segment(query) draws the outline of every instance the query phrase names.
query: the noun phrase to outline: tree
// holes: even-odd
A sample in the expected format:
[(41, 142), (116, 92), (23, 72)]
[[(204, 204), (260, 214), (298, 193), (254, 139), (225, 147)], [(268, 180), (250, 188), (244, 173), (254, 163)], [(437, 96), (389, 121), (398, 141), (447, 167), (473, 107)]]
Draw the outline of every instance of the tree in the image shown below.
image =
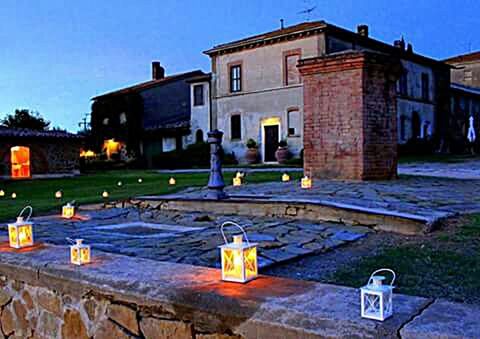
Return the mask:
[(1, 121), (1, 125), (10, 128), (23, 128), (37, 130), (48, 130), (50, 125), (50, 121), (45, 120), (39, 113), (35, 111), (31, 111), (27, 109), (16, 109), (14, 114), (9, 114)]

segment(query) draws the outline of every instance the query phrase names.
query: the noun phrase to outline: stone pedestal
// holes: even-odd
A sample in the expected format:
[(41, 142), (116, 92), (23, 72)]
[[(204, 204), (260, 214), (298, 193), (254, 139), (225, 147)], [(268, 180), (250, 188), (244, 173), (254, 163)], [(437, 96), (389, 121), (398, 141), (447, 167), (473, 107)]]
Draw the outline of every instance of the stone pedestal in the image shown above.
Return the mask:
[(221, 145), (223, 134), (224, 133), (218, 130), (213, 130), (215, 131), (208, 132), (208, 139), (207, 141), (210, 145), (210, 152), (211, 156), (210, 165), (210, 173), (208, 185), (208, 192), (205, 197), (209, 199), (213, 199), (218, 200), (227, 198), (227, 194), (223, 190), (225, 186), (222, 171), (222, 160), (223, 150)]
[(301, 60), (298, 66), (304, 82), (304, 170), (306, 175), (319, 178), (370, 180), (394, 179), (397, 175), (397, 137), (395, 83), (402, 69), (399, 61), (383, 55), (367, 52), (349, 51), (332, 55)]

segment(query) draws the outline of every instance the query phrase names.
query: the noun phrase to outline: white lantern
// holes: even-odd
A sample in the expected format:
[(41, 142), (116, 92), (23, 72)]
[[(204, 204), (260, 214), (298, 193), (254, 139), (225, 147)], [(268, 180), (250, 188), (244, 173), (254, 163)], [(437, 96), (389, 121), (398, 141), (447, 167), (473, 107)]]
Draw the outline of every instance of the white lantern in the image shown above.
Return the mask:
[(312, 180), (308, 176), (304, 176), (301, 180), (301, 188), (304, 189), (310, 189), (312, 186)]
[(68, 219), (70, 219), (74, 217), (75, 213), (75, 206), (69, 202), (67, 204), (62, 207), (62, 217)]
[(242, 181), (241, 177), (234, 177), (233, 180), (233, 186), (240, 186), (242, 185)]
[[(221, 225), (221, 232), (225, 242), (225, 245), (219, 246), (221, 254), (222, 280), (232, 282), (244, 283), (254, 279), (258, 276), (257, 247), (257, 243), (250, 243), (245, 232), (241, 226), (233, 222), (226, 222)], [(242, 234), (233, 236), (233, 242), (229, 244), (223, 230), (226, 225), (231, 225), (235, 226), (241, 230)], [(243, 235), (245, 238), (245, 243), (243, 240)]]
[(77, 265), (81, 265), (90, 263), (91, 259), (91, 257), (90, 246), (88, 245), (83, 244), (83, 239), (77, 239), (74, 241), (70, 239), (66, 239), (73, 243), (70, 247), (70, 257), (71, 263)]
[[(8, 224), (9, 242), (10, 247), (19, 249), (21, 248), (33, 246), (34, 242), (33, 235), (33, 223), (29, 222), (31, 216), (33, 212), (32, 206), (26, 206), (20, 213), (15, 223), (11, 224)], [(29, 214), (25, 220), (22, 215), (28, 209), (30, 210)]]
[(290, 177), (288, 173), (284, 173), (282, 176), (282, 182), (288, 182), (290, 181)]
[[(396, 276), (393, 270), (387, 269), (381, 269), (372, 273), (368, 281), (367, 285), (361, 288), (361, 316), (365, 318), (383, 321), (393, 315), (393, 306), (392, 299), (394, 286), (393, 286)], [(390, 284), (385, 284), (386, 277), (377, 274), (381, 272), (389, 272), (393, 275)]]

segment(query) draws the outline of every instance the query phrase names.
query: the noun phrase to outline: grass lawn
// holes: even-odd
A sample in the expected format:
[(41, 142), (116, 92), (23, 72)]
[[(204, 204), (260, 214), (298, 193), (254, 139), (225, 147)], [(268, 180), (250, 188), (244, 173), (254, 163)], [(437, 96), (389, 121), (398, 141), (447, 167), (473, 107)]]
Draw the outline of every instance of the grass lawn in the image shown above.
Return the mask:
[[(205, 186), (208, 181), (208, 173), (176, 174), (177, 185), (173, 187), (168, 185), (169, 174), (160, 174), (152, 171), (134, 170), (117, 171), (105, 171), (92, 174), (87, 174), (72, 178), (17, 181), (0, 182), (0, 188), (6, 192), (5, 198), (0, 197), (0, 221), (8, 221), (13, 219), (25, 205), (32, 205), (36, 214), (43, 213), (54, 210), (60, 212), (60, 206), (69, 201), (75, 200), (79, 204), (102, 202), (101, 194), (105, 189), (109, 192), (111, 200), (122, 199), (148, 194), (164, 194), (193, 186)], [(250, 173), (246, 180), (251, 183), (280, 180), (281, 173), (275, 172)], [(231, 184), (234, 173), (223, 173), (227, 185)], [(54, 198), (56, 190), (63, 190), (63, 197), (61, 201)], [(301, 173), (291, 173), (292, 179), (300, 179)], [(18, 195), (15, 200), (11, 198), (12, 191)], [(117, 181), (122, 181), (123, 185), (118, 188)], [(138, 178), (142, 178), (143, 182), (138, 184)]]
[(410, 243), (382, 250), (378, 255), (367, 257), (348, 267), (343, 267), (335, 272), (333, 276), (333, 282), (350, 286), (359, 287), (365, 284), (371, 272), (378, 268), (385, 267), (391, 268), (397, 273), (396, 292), (400, 293), (430, 297), (441, 297), (456, 301), (475, 303), (480, 303), (480, 215), (475, 215), (470, 217), (466, 217), (456, 222), (445, 229), (437, 231), (427, 238), (417, 243)]

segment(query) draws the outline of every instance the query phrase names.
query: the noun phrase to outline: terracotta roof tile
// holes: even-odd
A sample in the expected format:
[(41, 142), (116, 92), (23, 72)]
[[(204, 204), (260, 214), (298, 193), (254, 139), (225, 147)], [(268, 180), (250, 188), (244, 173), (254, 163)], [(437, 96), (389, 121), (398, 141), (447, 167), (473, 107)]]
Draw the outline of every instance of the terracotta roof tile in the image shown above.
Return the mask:
[(456, 56), (444, 60), (444, 62), (449, 63), (465, 62), (472, 61), (480, 61), (480, 51), (470, 53)]
[(25, 129), (17, 129), (0, 126), (0, 137), (4, 138), (4, 137), (27, 138), (46, 138), (69, 139), (82, 139), (83, 136), (76, 134), (71, 133), (62, 131), (44, 131)]

